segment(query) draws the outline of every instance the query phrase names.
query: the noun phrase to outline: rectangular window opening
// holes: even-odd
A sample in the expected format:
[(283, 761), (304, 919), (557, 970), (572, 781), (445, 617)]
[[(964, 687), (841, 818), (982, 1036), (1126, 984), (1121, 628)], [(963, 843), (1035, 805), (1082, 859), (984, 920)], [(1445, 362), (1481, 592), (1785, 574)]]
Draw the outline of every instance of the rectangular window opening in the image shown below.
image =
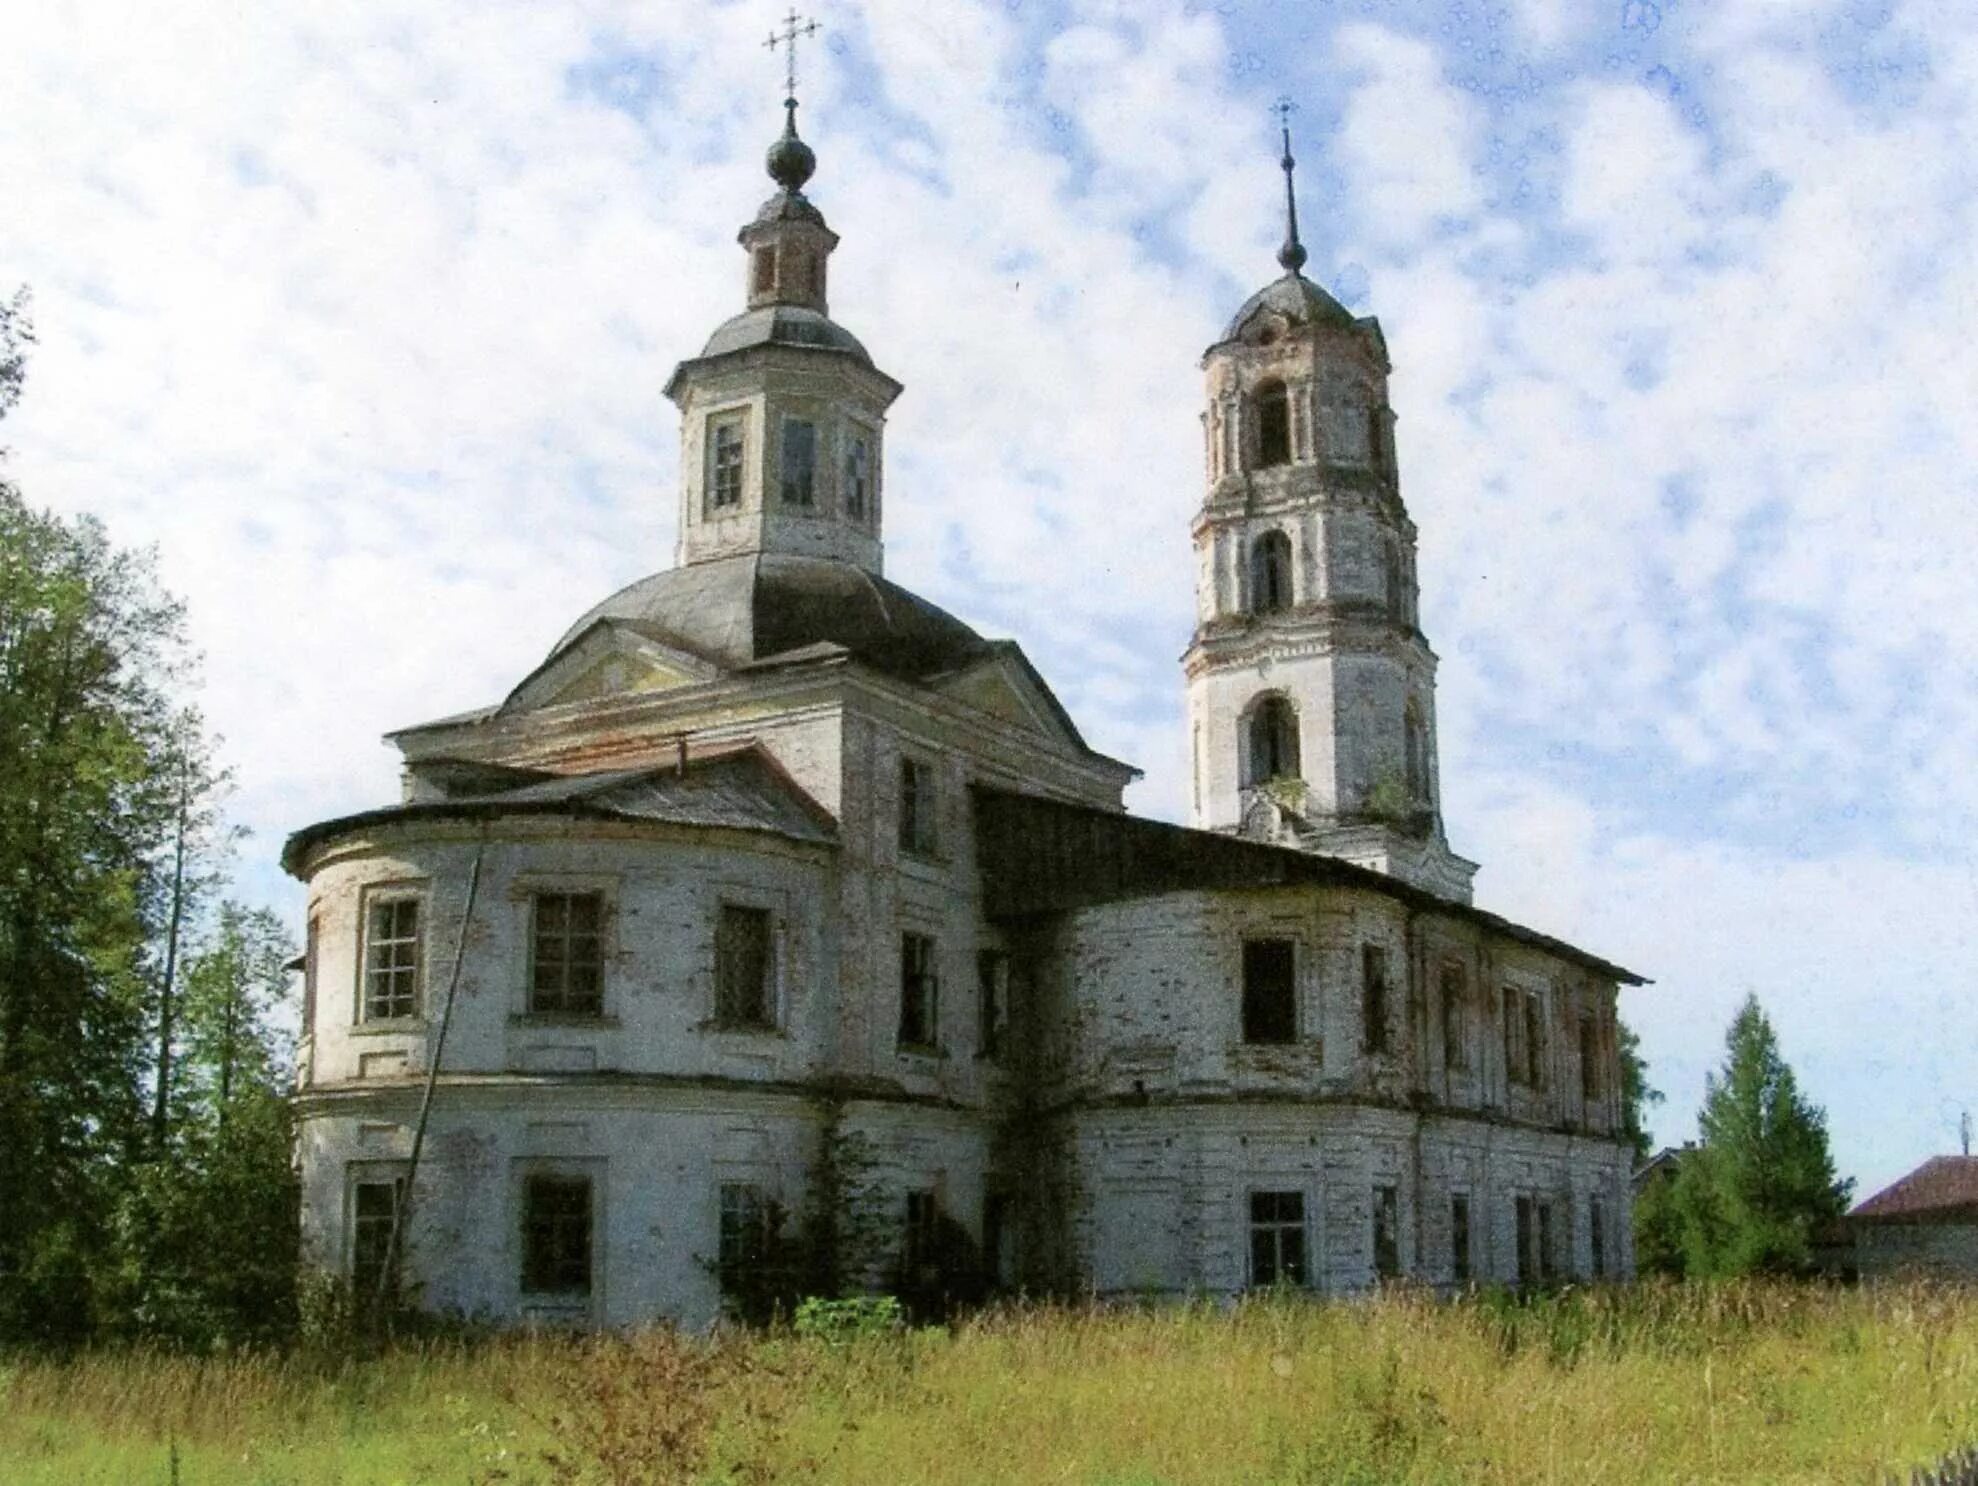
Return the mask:
[(420, 968), (420, 899), (408, 896), (374, 899), (369, 905), (366, 924), (364, 1020), (406, 1019), (417, 1015)]
[(1592, 1277), (1598, 1279), (1606, 1277), (1608, 1270), (1606, 1254), (1606, 1216), (1604, 1200), (1594, 1197), (1589, 1204), (1589, 1228), (1591, 1269)]
[(1243, 1041), (1253, 1044), (1291, 1044), (1296, 1038), (1295, 948), (1292, 940), (1277, 938), (1244, 940), (1242, 954), (1242, 1005)]
[(603, 894), (596, 892), (537, 892), (531, 898), (531, 964), (528, 1009), (535, 1014), (594, 1017), (602, 1013), (602, 946)]
[(1363, 945), (1362, 971), (1363, 1015), (1363, 1047), (1366, 1052), (1378, 1054), (1388, 1052), (1390, 1043), (1387, 951), (1383, 946)]
[(1301, 1191), (1253, 1191), (1249, 1197), (1249, 1223), (1251, 1246), (1251, 1285), (1260, 1288), (1278, 1285), (1304, 1286), (1307, 1282), (1305, 1198)]
[(713, 424), (709, 443), (708, 502), (709, 509), (725, 509), (740, 506), (742, 494), (744, 446), (742, 421), (737, 418), (727, 418)]
[(1373, 1233), (1374, 1267), (1377, 1279), (1386, 1281), (1400, 1276), (1398, 1190), (1394, 1186), (1384, 1185), (1375, 1188), (1373, 1194)]
[(849, 436), (845, 456), (845, 509), (848, 516), (854, 519), (862, 519), (866, 516), (870, 502), (871, 470), (871, 446), (867, 436), (854, 433)]
[(746, 1290), (752, 1277), (768, 1261), (772, 1235), (772, 1208), (759, 1186), (746, 1183), (731, 1183), (720, 1186), (717, 1271), (722, 1293), (732, 1295)]
[(1441, 966), (1439, 980), (1445, 1068), (1453, 1071), (1465, 1069), (1468, 1061), (1466, 1031), (1464, 1024), (1463, 1008), (1467, 990), (1467, 978), (1461, 963), (1450, 961)]
[(1521, 1287), (1530, 1285), (1536, 1277), (1537, 1267), (1534, 1250), (1533, 1199), (1526, 1195), (1518, 1195), (1515, 1200), (1516, 1240), (1516, 1282)]
[(350, 1275), (353, 1291), (360, 1301), (377, 1296), (382, 1282), (403, 1187), (403, 1178), (359, 1182), (354, 1185), (352, 1199), (352, 1238)]
[(1454, 1194), (1451, 1199), (1451, 1271), (1453, 1283), (1460, 1287), (1469, 1284), (1472, 1278), (1471, 1253), (1470, 1206), (1467, 1194)]
[(1000, 950), (979, 951), (977, 959), (980, 1020), (978, 1033), (980, 1054), (987, 1059), (1000, 1059), (1004, 1053), (1008, 1035), (1010, 1013), (1009, 998), (1009, 968), (1007, 956)]
[(1590, 1106), (1599, 1102), (1603, 1095), (1602, 1073), (1597, 1024), (1591, 1012), (1581, 1014), (1579, 1025), (1581, 1088), (1583, 1102)]
[(1525, 1035), (1526, 1081), (1534, 1090), (1543, 1090), (1547, 1084), (1546, 1031), (1544, 1000), (1540, 992), (1534, 990), (1527, 993), (1525, 1004)]
[(592, 1207), (591, 1182), (588, 1177), (535, 1173), (524, 1182), (521, 1289), (529, 1294), (588, 1297), (592, 1286)]
[(767, 1028), (774, 1025), (774, 1007), (772, 919), (768, 909), (722, 904), (716, 924), (716, 1023), (730, 1027)]
[(913, 855), (927, 857), (934, 855), (937, 847), (935, 781), (932, 767), (919, 759), (903, 756), (900, 760), (899, 793), (899, 845), (901, 850)]
[(785, 417), (782, 424), (780, 478), (782, 499), (785, 505), (806, 508), (814, 506), (817, 441), (816, 425), (806, 420)]
[(1557, 1257), (1555, 1249), (1555, 1205), (1549, 1201), (1542, 1201), (1537, 1204), (1537, 1271), (1541, 1284), (1549, 1284), (1557, 1277)]
[(936, 969), (936, 945), (931, 936), (908, 931), (901, 936), (901, 962), (900, 1013), (898, 1043), (903, 1048), (932, 1052), (936, 1047), (938, 983)]

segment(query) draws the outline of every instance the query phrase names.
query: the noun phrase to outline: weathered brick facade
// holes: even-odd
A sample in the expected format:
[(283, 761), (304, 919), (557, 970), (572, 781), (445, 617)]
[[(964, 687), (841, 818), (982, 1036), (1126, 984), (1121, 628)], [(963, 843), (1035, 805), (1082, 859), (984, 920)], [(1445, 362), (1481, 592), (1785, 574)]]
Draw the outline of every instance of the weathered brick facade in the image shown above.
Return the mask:
[[(1165, 1294), (1230, 1292), (1268, 1281), (1351, 1291), (1392, 1273), (1452, 1284), (1631, 1272), (1614, 1014), (1618, 967), (1469, 906), (1471, 870), (1443, 841), (1433, 744), (1433, 657), (1414, 620), (1413, 528), (1400, 504), (1381, 338), (1293, 272), (1255, 298), (1209, 355), (1209, 495), (1195, 524), (1201, 609), (1185, 671), (1197, 753), (1193, 831), (1123, 814), (1131, 767), (1092, 751), (1017, 646), (988, 640), (880, 575), (881, 424), (897, 387), (825, 312), (823, 266), (837, 240), (801, 193), (810, 157), (786, 140), (771, 157), (780, 190), (747, 228), (750, 304), (667, 384), (683, 415), (680, 562), (597, 605), (498, 707), (393, 734), (406, 762), (401, 803), (298, 832), (284, 861), (309, 887), (308, 999), (299, 1095), (306, 1251), (314, 1265), (366, 1284), (393, 1246), (421, 1303), (491, 1317), (605, 1324), (714, 1317), (775, 1242), (828, 1234), (841, 1281)], [(1263, 753), (1248, 732), (1268, 696), (1294, 709)]]

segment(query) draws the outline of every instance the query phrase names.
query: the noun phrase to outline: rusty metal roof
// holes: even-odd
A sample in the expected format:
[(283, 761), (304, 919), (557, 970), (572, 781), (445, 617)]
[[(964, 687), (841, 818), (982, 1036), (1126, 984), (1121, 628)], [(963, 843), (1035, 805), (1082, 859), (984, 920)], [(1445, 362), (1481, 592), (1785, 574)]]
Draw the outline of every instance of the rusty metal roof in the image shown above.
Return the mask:
[(1965, 1215), (1978, 1219), (1978, 1156), (1937, 1156), (1856, 1206), (1848, 1216), (1852, 1219), (1914, 1220), (1919, 1218)]
[(481, 789), (443, 799), (376, 809), (315, 824), (292, 834), (282, 850), (282, 866), (294, 876), (306, 852), (322, 842), (371, 827), (421, 820), (486, 820), (525, 815), (570, 815), (602, 820), (637, 821), (764, 832), (827, 846), (838, 841), (836, 820), (754, 743), (691, 754), (683, 768), (676, 764), (567, 775), (516, 772), (521, 780), (513, 788)]

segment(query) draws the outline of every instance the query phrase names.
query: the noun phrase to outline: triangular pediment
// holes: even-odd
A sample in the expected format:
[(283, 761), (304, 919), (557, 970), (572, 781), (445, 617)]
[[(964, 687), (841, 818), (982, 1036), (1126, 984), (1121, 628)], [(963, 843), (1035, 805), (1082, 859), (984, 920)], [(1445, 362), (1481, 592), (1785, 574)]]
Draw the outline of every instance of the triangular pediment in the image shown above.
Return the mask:
[(719, 670), (707, 661), (641, 633), (622, 623), (601, 620), (518, 685), (504, 704), (504, 710), (534, 710), (540, 708), (671, 690), (701, 684), (718, 676)]
[(1014, 725), (1082, 748), (1083, 744), (1058, 703), (1014, 646), (1001, 648), (980, 660), (933, 683), (938, 693)]

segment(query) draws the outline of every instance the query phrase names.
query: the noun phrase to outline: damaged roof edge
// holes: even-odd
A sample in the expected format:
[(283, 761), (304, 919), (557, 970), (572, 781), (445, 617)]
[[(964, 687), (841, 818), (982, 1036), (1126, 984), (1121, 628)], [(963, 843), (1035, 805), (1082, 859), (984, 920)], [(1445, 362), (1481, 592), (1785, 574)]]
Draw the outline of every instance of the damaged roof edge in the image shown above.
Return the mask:
[[(1568, 943), (1475, 906), (1437, 895), (1393, 876), (1334, 857), (983, 785), (971, 786), (980, 817), (1003, 812), (1007, 820), (1001, 829), (991, 819), (978, 832), (977, 855), (985, 870), (1022, 885), (1019, 891), (1002, 891), (985, 881), (985, 910), (992, 916), (1022, 917), (1195, 889), (1289, 886), (1304, 881), (1355, 887), (1384, 894), (1416, 908), (1462, 918), (1629, 986), (1652, 985), (1646, 977)], [(1064, 848), (1079, 860), (1050, 864), (1039, 855), (1052, 847), (1047, 814), (1076, 829)], [(1094, 835), (1109, 830), (1116, 836), (1101, 844)]]

